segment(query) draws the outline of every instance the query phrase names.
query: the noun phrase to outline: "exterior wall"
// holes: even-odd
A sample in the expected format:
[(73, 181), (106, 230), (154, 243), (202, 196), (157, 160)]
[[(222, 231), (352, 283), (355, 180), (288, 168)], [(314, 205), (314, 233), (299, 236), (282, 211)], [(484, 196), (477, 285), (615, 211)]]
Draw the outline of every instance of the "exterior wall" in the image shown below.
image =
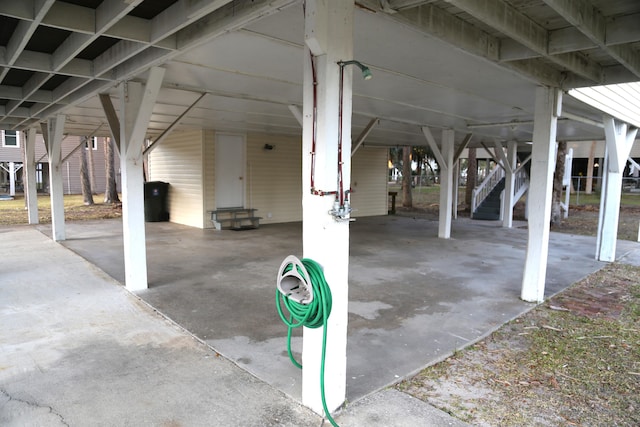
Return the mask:
[(214, 228), (209, 211), (213, 211), (216, 207), (215, 198), (215, 134), (213, 130), (204, 130), (204, 136), (203, 175), (204, 179), (203, 181), (204, 201), (203, 218), (204, 228)]
[(388, 211), (388, 181), (387, 177), (388, 159), (387, 149), (376, 147), (360, 147), (352, 157), (352, 162), (351, 187), (353, 191), (351, 197), (352, 207), (354, 210), (352, 217), (359, 217), (381, 215), (386, 215)]
[[(80, 149), (77, 149), (62, 166), (63, 184), (64, 194), (82, 194), (80, 175)], [(106, 187), (105, 150), (104, 146), (105, 138), (98, 137), (97, 140), (97, 148), (92, 150), (94, 167), (93, 193), (104, 193)], [(21, 164), (23, 160), (22, 155), (22, 147), (24, 143), (24, 134), (21, 132), (20, 147), (4, 147), (0, 145), (0, 162), (8, 162), (12, 161)], [(36, 135), (35, 158), (36, 163), (48, 163), (48, 158), (44, 142), (42, 135)], [(62, 157), (63, 159), (77, 147), (81, 142), (81, 136), (66, 136), (62, 142)], [(48, 165), (45, 164), (43, 170), (43, 190), (48, 193)], [(117, 186), (119, 192), (120, 190), (119, 163), (119, 156), (116, 150), (115, 157), (117, 178)], [(22, 180), (22, 169), (18, 173), (18, 181), (21, 186)], [(0, 182), (4, 178), (0, 177)]]
[(205, 224), (203, 211), (206, 215), (203, 202), (204, 198), (203, 183), (203, 166), (204, 162), (203, 149), (204, 131), (199, 130), (181, 132), (177, 131), (171, 134), (156, 148), (150, 153), (148, 162), (149, 176), (149, 181), (163, 181), (169, 183), (168, 204), (170, 221), (199, 228), (203, 228), (209, 224)]
[[(213, 228), (208, 211), (215, 210), (215, 130), (174, 132), (149, 155), (149, 176), (151, 181), (164, 181), (170, 183), (169, 194), (170, 221), (200, 228)], [(246, 207), (258, 209), (257, 214), (263, 224), (300, 221), (302, 217), (301, 188), (301, 176), (302, 170), (300, 137), (255, 133), (248, 133), (246, 137)], [(387, 211), (387, 152), (385, 148), (366, 148), (359, 149), (352, 161), (352, 186), (355, 191), (352, 195), (352, 204), (355, 216), (385, 215)], [(272, 146), (270, 150), (265, 148), (265, 144)]]
[[(302, 220), (302, 190), (301, 175), (302, 171), (301, 156), (301, 137), (282, 136), (266, 134), (247, 134), (247, 186), (246, 190), (248, 207), (259, 209), (257, 215), (262, 217), (261, 223), (276, 223), (298, 221)], [(265, 143), (274, 147), (271, 151), (264, 148)]]

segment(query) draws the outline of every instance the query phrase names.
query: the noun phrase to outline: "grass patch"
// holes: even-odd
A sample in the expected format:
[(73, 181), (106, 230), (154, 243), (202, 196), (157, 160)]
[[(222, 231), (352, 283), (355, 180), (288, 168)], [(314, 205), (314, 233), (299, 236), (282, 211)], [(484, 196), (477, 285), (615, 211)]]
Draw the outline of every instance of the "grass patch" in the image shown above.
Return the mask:
[[(68, 195), (64, 196), (64, 203), (65, 219), (70, 221), (118, 218), (122, 216), (120, 205), (98, 203), (104, 200), (104, 194), (98, 194), (94, 196), (95, 205), (85, 206), (82, 195)], [(0, 225), (19, 225), (28, 223), (28, 213), (25, 207), (25, 202), (24, 197), (18, 196), (14, 200), (0, 201)], [(51, 223), (51, 218), (50, 197), (47, 195), (38, 195), (38, 212), (39, 222), (42, 224)]]
[(640, 267), (611, 264), (521, 317), (505, 325), (488, 338), (425, 370), (413, 378), (398, 385), (399, 389), (431, 403), (472, 424), (509, 426), (532, 425), (640, 425)]

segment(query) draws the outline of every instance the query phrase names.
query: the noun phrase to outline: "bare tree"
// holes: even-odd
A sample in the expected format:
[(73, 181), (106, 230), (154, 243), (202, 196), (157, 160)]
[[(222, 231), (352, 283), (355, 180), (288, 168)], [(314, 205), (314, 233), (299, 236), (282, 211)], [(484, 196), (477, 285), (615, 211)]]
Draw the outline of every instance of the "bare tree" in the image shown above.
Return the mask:
[(94, 203), (91, 186), (91, 182), (88, 169), (87, 154), (87, 149), (91, 150), (91, 146), (88, 145), (89, 139), (88, 137), (83, 137), (83, 143), (80, 149), (81, 156), (80, 169), (80, 173), (81, 183), (83, 198), (84, 205), (93, 205)]
[(403, 201), (402, 206), (412, 208), (412, 195), (411, 156), (411, 151), (412, 151), (410, 146), (404, 146), (403, 149), (403, 168), (402, 181)]
[(473, 191), (476, 185), (477, 177), (477, 157), (476, 148), (468, 148), (468, 157), (467, 174), (465, 194), (465, 202), (467, 209), (471, 210), (471, 202)]
[(104, 203), (111, 204), (120, 202), (117, 190), (116, 176), (115, 171), (115, 157), (114, 153), (115, 149), (114, 143), (111, 138), (106, 138), (104, 143), (106, 175), (106, 185)]
[(87, 139), (88, 152), (87, 150), (88, 167), (90, 180), (91, 190), (92, 188), (92, 194), (96, 194), (96, 183), (94, 163), (93, 149), (93, 145), (94, 139), (93, 137)]
[(565, 166), (565, 161), (567, 150), (567, 145), (566, 141), (559, 141), (558, 146), (556, 164), (553, 185), (553, 194), (551, 214), (551, 225), (561, 225), (563, 217), (561, 203), (562, 203), (563, 181)]

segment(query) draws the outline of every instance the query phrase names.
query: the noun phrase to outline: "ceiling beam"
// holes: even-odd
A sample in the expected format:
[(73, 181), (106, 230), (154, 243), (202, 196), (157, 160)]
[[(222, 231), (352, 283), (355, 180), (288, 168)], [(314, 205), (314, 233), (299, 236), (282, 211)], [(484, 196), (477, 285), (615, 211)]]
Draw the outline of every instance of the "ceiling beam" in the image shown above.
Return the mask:
[[(8, 65), (12, 65), (19, 57), (47, 12), (54, 3), (55, 0), (39, 0), (32, 3), (33, 11), (33, 16), (32, 20), (22, 20), (19, 22), (7, 44), (4, 54), (4, 58)], [(4, 79), (10, 68), (5, 68), (0, 71), (0, 82)]]
[[(423, 33), (427, 36), (435, 38), (473, 55), (486, 59), (514, 72), (534, 83), (557, 87), (561, 87), (565, 78), (560, 71), (538, 60), (529, 61), (499, 62), (501, 44), (501, 40), (489, 34), (477, 27), (446, 11), (429, 4), (409, 10), (400, 10), (396, 13), (387, 15), (388, 19), (398, 22), (415, 31)], [(362, 7), (383, 13), (378, 0), (356, 0)]]
[(388, 7), (397, 11), (399, 10), (411, 8), (435, 2), (435, 0), (387, 0)]
[(622, 64), (637, 76), (640, 77), (640, 54), (630, 46), (626, 45), (619, 45), (611, 46), (607, 45), (607, 24), (605, 16), (589, 2), (576, 0), (542, 0), (546, 4), (559, 14), (571, 24), (577, 28), (586, 36), (605, 51), (617, 61)]
[[(212, 8), (212, 3), (205, 0), (195, 0), (187, 3), (198, 6), (190, 9), (193, 19), (188, 26), (174, 33), (168, 33), (164, 36), (175, 34), (179, 42), (177, 48), (184, 50), (191, 48), (211, 40), (230, 31), (235, 30), (291, 4), (298, 0), (237, 0), (232, 4), (226, 5), (198, 19), (201, 14)], [(128, 80), (147, 69), (164, 63), (181, 52), (175, 51), (169, 51), (152, 47), (139, 51), (140, 45), (132, 44), (119, 53), (119, 58), (130, 57), (125, 62), (111, 64), (115, 68), (110, 69), (106, 67), (100, 70), (101, 75), (118, 80)], [(96, 93), (106, 91), (112, 83), (96, 80), (80, 82), (75, 91), (67, 91), (64, 99), (65, 103), (74, 105), (82, 102)], [(69, 105), (53, 104), (37, 112), (37, 118), (42, 119), (58, 113)]]
[(152, 20), (151, 27), (151, 40), (154, 42), (163, 39), (167, 34), (176, 32), (186, 27), (191, 23), (215, 11), (231, 2), (232, 0), (180, 0), (159, 14)]
[(601, 66), (584, 55), (576, 53), (567, 53), (559, 55), (549, 55), (548, 48), (549, 38), (548, 31), (542, 26), (503, 0), (445, 0), (449, 3), (463, 10), (482, 22), (520, 43), (557, 64), (576, 74), (593, 81), (595, 83), (602, 83), (603, 73)]
[(68, 63), (94, 41), (98, 38), (109, 28), (125, 16), (139, 4), (144, 0), (131, 0), (124, 2), (120, 0), (104, 0), (94, 12), (94, 18), (95, 32), (91, 34), (72, 33), (55, 51), (52, 56), (52, 63), (54, 71), (58, 70)]
[[(96, 22), (95, 9), (90, 8), (63, 2), (56, 2), (42, 21), (42, 25), (74, 32), (92, 35), (96, 33)], [(151, 21), (142, 18), (126, 15), (102, 32), (102, 35), (114, 38), (149, 44), (151, 43)], [(172, 49), (175, 45), (175, 39), (168, 38), (153, 43), (158, 47)], [(2, 7), (0, 4), (0, 15), (2, 11)]]
[[(598, 44), (582, 33), (578, 28), (572, 26), (565, 28), (554, 30), (548, 32), (548, 53), (551, 55), (593, 49), (598, 47)], [(614, 18), (606, 19), (606, 26), (605, 33), (606, 35), (605, 46), (611, 46), (630, 43), (640, 42), (640, 13)], [(500, 60), (504, 61), (535, 58), (543, 56), (542, 55), (510, 39), (503, 39), (501, 43), (500, 54)]]

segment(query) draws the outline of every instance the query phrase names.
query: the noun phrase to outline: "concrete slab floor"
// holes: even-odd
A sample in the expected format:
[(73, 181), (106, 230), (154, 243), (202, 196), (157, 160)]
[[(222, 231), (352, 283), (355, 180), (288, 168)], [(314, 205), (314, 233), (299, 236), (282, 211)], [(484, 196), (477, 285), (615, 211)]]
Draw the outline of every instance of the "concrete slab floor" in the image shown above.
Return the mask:
[[(451, 240), (438, 239), (436, 221), (389, 216), (359, 219), (351, 225), (349, 321), (347, 360), (347, 399), (353, 402), (400, 380), (480, 339), (534, 306), (519, 299), (528, 231), (522, 228), (504, 229), (496, 222), (471, 221), (465, 218), (454, 221)], [(281, 323), (275, 308), (275, 279), (281, 262), (289, 253), (302, 257), (301, 223), (263, 225), (260, 229), (241, 232), (202, 230), (170, 223), (146, 223), (149, 289), (138, 293), (141, 298), (243, 368), (296, 399), (301, 399), (301, 373), (288, 360), (286, 348), (286, 327)], [(63, 244), (100, 268), (120, 282), (124, 281), (121, 222), (117, 220), (67, 223), (67, 239)], [(552, 295), (605, 265), (594, 259), (595, 238), (551, 233), (546, 295)], [(639, 243), (619, 241), (618, 254), (622, 256), (640, 247)], [(302, 339), (298, 330), (293, 339), (294, 350), (299, 360)], [(50, 227), (40, 226), (43, 231), (50, 234)]]
[[(30, 227), (1, 228), (0, 233), (3, 243), (0, 278), (0, 424), (4, 427), (45, 426), (263, 426), (321, 426), (319, 416), (215, 353), (177, 325), (161, 316), (138, 298), (132, 295), (96, 267)], [(355, 421), (342, 426), (363, 425)]]

